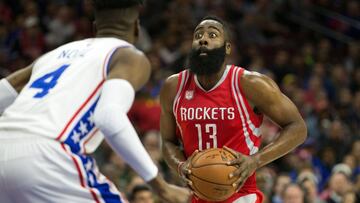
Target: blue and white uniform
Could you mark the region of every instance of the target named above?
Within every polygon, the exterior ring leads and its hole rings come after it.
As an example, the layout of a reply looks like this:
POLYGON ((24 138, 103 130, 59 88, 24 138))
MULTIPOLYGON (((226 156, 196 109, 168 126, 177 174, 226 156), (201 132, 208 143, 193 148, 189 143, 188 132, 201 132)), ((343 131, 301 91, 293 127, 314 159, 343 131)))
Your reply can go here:
POLYGON ((92 38, 66 44, 42 56, 34 63, 31 78, 12 105, 6 109, 0 119, 0 194, 1 202, 65 202, 69 203, 94 202, 123 202, 117 189, 99 171, 93 158, 87 155, 95 151, 102 141, 104 137, 94 124, 94 111, 100 96, 101 89, 106 79, 112 55, 119 48, 131 47, 132 45, 122 40, 111 38, 92 38))

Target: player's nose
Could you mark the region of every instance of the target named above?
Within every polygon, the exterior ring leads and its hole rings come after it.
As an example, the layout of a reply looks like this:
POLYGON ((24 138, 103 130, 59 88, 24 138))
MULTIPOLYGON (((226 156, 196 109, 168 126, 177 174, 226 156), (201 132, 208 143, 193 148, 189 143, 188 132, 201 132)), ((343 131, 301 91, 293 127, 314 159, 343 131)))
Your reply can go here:
POLYGON ((199 45, 202 46, 207 46, 208 45, 208 41, 203 37, 203 38, 199 40, 199 45))

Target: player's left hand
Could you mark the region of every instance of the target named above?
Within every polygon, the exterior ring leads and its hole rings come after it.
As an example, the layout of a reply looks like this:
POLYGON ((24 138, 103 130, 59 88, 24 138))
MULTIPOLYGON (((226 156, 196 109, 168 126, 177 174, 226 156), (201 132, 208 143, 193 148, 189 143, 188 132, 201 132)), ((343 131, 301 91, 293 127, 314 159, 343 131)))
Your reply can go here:
POLYGON ((182 179, 190 188, 191 190, 193 184, 191 180, 189 179, 189 175, 191 175, 191 171, 190 168, 191 162, 195 155, 199 153, 199 150, 195 150, 191 156, 184 162, 180 165, 178 173, 179 173, 179 175, 182 179))
POLYGON ((233 172, 229 174, 229 178, 235 177, 239 178, 233 183, 233 187, 236 187, 238 192, 248 178, 254 173, 258 166, 257 167, 257 162, 254 157, 250 156, 247 156, 225 146, 223 148, 232 154, 237 158, 227 163, 229 165, 237 165, 238 169, 233 172))

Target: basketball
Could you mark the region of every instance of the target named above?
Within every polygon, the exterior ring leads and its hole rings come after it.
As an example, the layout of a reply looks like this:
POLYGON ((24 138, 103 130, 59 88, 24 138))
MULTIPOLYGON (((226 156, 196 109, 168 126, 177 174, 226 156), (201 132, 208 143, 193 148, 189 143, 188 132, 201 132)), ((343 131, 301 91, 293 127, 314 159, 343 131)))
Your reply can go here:
POLYGON ((211 201, 221 201, 225 200, 234 194, 236 189, 231 185, 236 181, 237 177, 229 178, 229 174, 237 169, 235 166, 228 166, 226 163, 231 160, 236 159, 234 155, 224 149, 218 148, 212 148, 200 152, 194 156, 192 160, 189 168, 191 171, 189 178, 193 184, 192 186, 195 193, 198 197, 204 200, 211 201))

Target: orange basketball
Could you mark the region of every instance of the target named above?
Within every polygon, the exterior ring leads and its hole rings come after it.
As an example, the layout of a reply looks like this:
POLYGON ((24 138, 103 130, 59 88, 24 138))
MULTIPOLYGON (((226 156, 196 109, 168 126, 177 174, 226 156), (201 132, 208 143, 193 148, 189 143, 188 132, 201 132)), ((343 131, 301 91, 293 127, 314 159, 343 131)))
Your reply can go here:
POLYGON ((214 148, 199 152, 194 156, 191 163, 189 168, 191 171, 189 178, 193 184, 193 189, 196 195, 200 198, 204 200, 211 201, 222 201, 227 199, 235 193, 236 189, 231 185, 236 181, 237 177, 229 178, 229 174, 237 169, 235 166, 228 166, 226 163, 231 160, 236 159, 234 155, 224 149, 218 148, 214 148))

